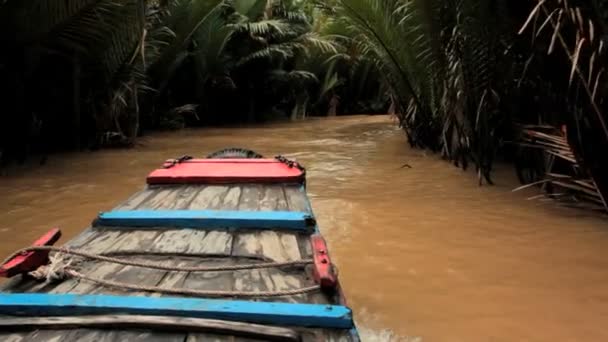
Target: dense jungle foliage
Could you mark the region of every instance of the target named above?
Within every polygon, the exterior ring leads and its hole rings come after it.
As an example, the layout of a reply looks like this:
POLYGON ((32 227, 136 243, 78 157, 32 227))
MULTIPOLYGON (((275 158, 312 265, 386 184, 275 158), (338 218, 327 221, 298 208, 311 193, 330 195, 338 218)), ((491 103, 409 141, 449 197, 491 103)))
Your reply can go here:
POLYGON ((389 112, 397 116, 412 146, 432 149, 461 167, 475 166, 480 180, 492 183, 491 168, 498 155, 513 161, 522 183, 539 183, 551 196, 606 206, 605 197, 608 193, 608 145, 606 59, 608 3, 597 0, 540 0, 518 1, 494 0, 143 0, 0 0, 0 39, 4 48, 0 55, 1 100, 3 104, 0 133, 0 160, 23 160, 31 150, 92 148, 129 145, 145 130, 201 125, 302 118, 307 116, 389 112))

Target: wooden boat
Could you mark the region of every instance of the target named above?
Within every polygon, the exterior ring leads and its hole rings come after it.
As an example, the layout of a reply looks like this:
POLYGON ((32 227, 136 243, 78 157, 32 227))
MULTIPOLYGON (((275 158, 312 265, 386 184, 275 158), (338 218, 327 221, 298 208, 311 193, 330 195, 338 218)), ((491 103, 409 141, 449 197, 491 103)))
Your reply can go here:
POLYGON ((320 234, 306 193, 304 169, 297 163, 281 157, 265 159, 249 150, 242 159, 243 153, 227 150, 203 159, 181 158, 168 161, 148 176, 146 187, 109 212, 100 213, 91 226, 61 247, 50 247, 61 235, 58 229, 52 230, 27 249, 8 258, 0 268, 0 275, 12 278, 0 287, 0 340, 7 341, 107 341, 111 340, 228 341, 359 341, 351 311, 347 306, 324 241, 320 234))

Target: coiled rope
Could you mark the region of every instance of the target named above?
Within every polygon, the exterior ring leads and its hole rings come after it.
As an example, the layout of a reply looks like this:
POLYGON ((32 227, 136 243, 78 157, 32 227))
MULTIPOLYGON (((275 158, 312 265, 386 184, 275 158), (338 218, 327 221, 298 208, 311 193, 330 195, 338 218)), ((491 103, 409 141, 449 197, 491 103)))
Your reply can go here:
POLYGON ((296 289, 273 291, 250 292, 244 291, 229 291, 199 290, 183 288, 165 288, 157 286, 138 285, 102 279, 88 276, 72 268, 71 264, 72 260, 64 261, 64 255, 73 255, 95 260, 130 266, 168 271, 185 272, 209 272, 230 271, 276 267, 284 267, 303 266, 314 262, 309 259, 285 262, 273 262, 250 264, 215 266, 175 266, 161 265, 156 263, 133 261, 76 250, 63 247, 45 246, 32 246, 18 250, 0 264, 4 264, 15 257, 31 251, 43 251, 56 252, 57 254, 51 256, 49 264, 40 267, 36 270, 28 273, 34 278, 48 282, 64 279, 70 277, 91 281, 104 286, 140 291, 173 294, 189 295, 201 297, 273 297, 299 295, 320 290, 321 286, 317 285, 296 289))

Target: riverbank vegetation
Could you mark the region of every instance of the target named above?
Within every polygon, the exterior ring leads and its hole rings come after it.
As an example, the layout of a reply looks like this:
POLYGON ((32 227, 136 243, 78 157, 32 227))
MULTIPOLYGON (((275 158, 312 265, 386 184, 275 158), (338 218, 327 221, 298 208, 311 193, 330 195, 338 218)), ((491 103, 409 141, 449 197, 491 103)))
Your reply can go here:
POLYGON ((492 183, 492 165, 499 156, 513 161, 522 183, 538 183, 553 197, 605 207, 608 194, 608 134, 606 108, 606 35, 608 7, 596 0, 543 0, 527 2, 464 0, 149 0, 104 0, 32 1, 0 0, 0 37, 5 51, 0 54, 0 82, 3 113, 0 143, 0 160, 23 159, 30 150, 73 149, 131 145, 145 130, 278 119, 296 119, 308 116, 391 112, 397 116, 412 146, 431 149, 462 168, 476 167, 480 183, 492 183))
POLYGON ((453 0, 449 1, 418 0, 400 1, 376 0, 337 0, 333 11, 352 30, 351 37, 360 45, 368 49, 368 55, 381 70, 390 89, 391 99, 411 145, 431 149, 464 168, 471 162, 478 172, 480 185, 483 181, 491 183, 492 165, 498 154, 514 160, 521 182, 541 183, 551 196, 577 201, 583 198, 605 209, 608 192, 608 159, 604 151, 608 148, 608 134, 605 102, 607 90, 605 79, 608 8, 598 1, 534 1, 527 4, 510 1, 453 0))

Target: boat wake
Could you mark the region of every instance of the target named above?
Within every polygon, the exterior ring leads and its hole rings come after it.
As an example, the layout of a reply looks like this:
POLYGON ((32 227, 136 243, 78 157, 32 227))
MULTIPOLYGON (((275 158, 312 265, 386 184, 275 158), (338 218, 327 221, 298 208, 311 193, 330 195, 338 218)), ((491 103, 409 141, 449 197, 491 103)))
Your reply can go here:
POLYGON ((386 329, 382 330, 377 330, 371 329, 364 327, 359 326, 358 328, 360 336, 362 342, 423 342, 422 337, 407 337, 399 336, 390 330, 386 329))

